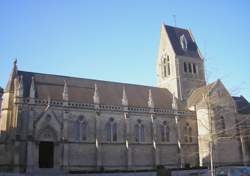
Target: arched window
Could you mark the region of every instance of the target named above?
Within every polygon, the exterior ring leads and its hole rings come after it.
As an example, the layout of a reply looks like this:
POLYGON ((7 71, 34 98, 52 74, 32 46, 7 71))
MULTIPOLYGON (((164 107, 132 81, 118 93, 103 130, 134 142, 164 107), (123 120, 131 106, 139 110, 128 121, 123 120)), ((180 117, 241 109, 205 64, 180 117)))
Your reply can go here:
POLYGON ((170 60, 168 55, 167 57, 167 65, 168 77, 170 74, 170 60))
POLYGON ((83 140, 83 141, 87 140, 87 126, 88 126, 87 122, 84 117, 85 116, 79 116, 77 120, 76 119, 75 124, 74 126, 76 134, 75 135, 75 139, 78 141, 83 140))
POLYGON ((118 141, 117 140, 117 124, 115 123, 113 118, 110 118, 106 125, 107 139, 107 141, 112 142, 118 141))
POLYGON ((165 55, 163 58, 163 77, 166 77, 170 75, 171 73, 170 63, 170 59, 168 55, 166 59, 165 55))
POLYGON ((81 121, 77 120, 76 119, 74 127, 75 129, 76 134, 75 135, 75 140, 79 141, 80 139, 81 127, 80 122, 81 121))
POLYGON ((82 132, 80 133, 82 134, 81 139, 84 141, 88 140, 87 139, 87 123, 85 120, 81 125, 82 132))
POLYGON ((180 36, 180 43, 183 50, 186 51, 187 49, 187 41, 185 36, 184 35, 184 34, 180 36))
POLYGON ((144 142, 144 126, 141 122, 141 120, 138 120, 138 122, 135 126, 135 141, 138 142, 144 142))
POLYGON ((168 142, 169 140, 169 126, 168 126, 166 121, 165 120, 161 126, 161 141, 164 142, 168 142))
POLYGON ((221 131, 222 129, 221 134, 223 134, 225 133, 226 126, 225 125, 225 120, 223 116, 220 116, 220 119, 221 123, 220 121, 221 127, 221 131))
POLYGON ((164 58, 163 61, 163 73, 164 77, 167 77, 167 71, 166 62, 166 58, 164 58))
POLYGON ((192 133, 192 129, 190 125, 188 124, 190 123, 186 123, 185 128, 184 126, 184 131, 185 135, 184 133, 184 139, 186 143, 192 143, 193 142, 192 133))

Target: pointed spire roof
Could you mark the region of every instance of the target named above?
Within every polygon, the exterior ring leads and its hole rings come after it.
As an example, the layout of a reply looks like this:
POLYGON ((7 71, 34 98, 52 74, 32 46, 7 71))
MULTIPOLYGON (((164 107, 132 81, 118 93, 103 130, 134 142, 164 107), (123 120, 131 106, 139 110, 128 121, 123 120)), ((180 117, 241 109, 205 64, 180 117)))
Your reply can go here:
POLYGON ((164 28, 167 34, 176 55, 183 56, 193 57, 197 58, 201 58, 201 56, 199 52, 198 47, 192 35, 190 30, 185 29, 177 27, 167 25, 163 25, 163 30, 164 28), (183 48, 182 45, 182 39, 180 38, 184 38, 186 41, 186 48, 183 48))
POLYGON ((128 106, 128 101, 126 91, 124 85, 123 87, 123 91, 122 104, 124 106, 128 106))
POLYGON ((149 94, 148 103, 148 107, 153 108, 154 108, 154 103, 152 95, 152 92, 150 88, 149 90, 149 94))
POLYGON ((14 82, 15 78, 17 75, 17 59, 15 59, 13 63, 13 66, 12 71, 8 80, 7 87, 6 85, 5 91, 14 91, 14 82))
POLYGON ((100 102, 99 92, 97 84, 95 82, 95 89, 94 93, 93 100, 95 104, 99 104, 100 102))
POLYGON ((69 100, 68 87, 67 82, 65 79, 64 82, 63 95, 62 93, 63 99, 64 101, 68 101, 69 100))

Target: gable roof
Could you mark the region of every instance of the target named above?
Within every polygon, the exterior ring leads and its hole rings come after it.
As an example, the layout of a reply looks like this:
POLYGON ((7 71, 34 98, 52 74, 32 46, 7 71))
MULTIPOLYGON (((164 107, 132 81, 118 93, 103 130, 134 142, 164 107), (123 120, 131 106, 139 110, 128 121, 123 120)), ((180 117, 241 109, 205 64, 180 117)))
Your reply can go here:
POLYGON ((242 96, 238 97, 234 96, 232 97, 236 105, 237 111, 238 113, 245 114, 250 114, 250 103, 245 99, 246 98, 242 96))
POLYGON ((172 95, 167 89, 147 86, 122 83, 80 78, 71 77, 30 72, 22 71, 18 71, 18 75, 23 75, 24 97, 29 97, 29 91, 31 83, 32 77, 34 77, 36 90, 36 97, 40 99, 46 99, 49 97, 53 100, 57 100, 62 101, 62 96, 64 85, 64 81, 66 81, 68 86, 69 96, 69 101, 77 102, 82 103, 93 103, 94 85, 97 84, 99 92, 100 100, 100 104, 117 105, 122 105, 122 99, 123 87, 125 87, 126 92, 128 100, 128 105, 138 107, 148 107, 148 99, 149 89, 151 89, 152 93, 153 100, 156 108, 163 108, 172 109, 172 95))
POLYGON ((176 54, 176 55, 192 57, 199 58, 201 58, 201 56, 200 56, 196 42, 193 40, 192 35, 188 30, 171 26, 165 25, 164 26, 166 31, 168 35, 172 46, 176 54), (180 39, 182 35, 184 35, 187 41, 187 50, 183 50, 180 41, 180 39))
POLYGON ((190 107, 195 105, 201 101, 203 97, 203 95, 206 95, 210 93, 218 82, 220 81, 218 80, 214 82, 209 84, 196 89, 196 91, 195 89, 189 97, 187 101, 188 108, 189 107, 190 107))

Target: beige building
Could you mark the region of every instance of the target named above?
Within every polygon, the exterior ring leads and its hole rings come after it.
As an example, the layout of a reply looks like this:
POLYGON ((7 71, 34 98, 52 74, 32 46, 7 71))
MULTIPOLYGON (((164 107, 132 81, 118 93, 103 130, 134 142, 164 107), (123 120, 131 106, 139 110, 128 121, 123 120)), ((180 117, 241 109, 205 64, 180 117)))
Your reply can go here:
POLYGON ((3 97, 0 125, 1 129, 0 146, 0 170, 12 170, 18 172, 39 172, 50 169, 54 171, 63 172, 106 169, 104 170, 151 169, 160 165, 170 168, 178 168, 190 166, 208 165, 210 146, 213 146, 213 152, 214 160, 217 165, 234 164, 245 164, 250 162, 249 141, 249 128, 250 104, 242 97, 232 97, 220 81, 206 85, 204 70, 204 61, 190 30, 161 25, 160 42, 157 61, 157 87, 146 86, 63 76, 30 72, 18 70, 15 60, 3 97))
MULTIPOLYGON (((3 88, 0 87, 0 112, 1 110, 2 100, 2 96, 4 91, 3 88)), ((0 114, 0 119, 1 117, 1 112, 0 114)))

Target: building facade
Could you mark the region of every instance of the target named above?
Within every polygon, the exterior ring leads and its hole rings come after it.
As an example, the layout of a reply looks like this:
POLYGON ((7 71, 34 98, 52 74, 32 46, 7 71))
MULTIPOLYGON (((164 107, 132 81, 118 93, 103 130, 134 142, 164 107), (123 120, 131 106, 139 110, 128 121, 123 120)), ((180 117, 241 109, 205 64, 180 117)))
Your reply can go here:
MULTIPOLYGON (((206 84, 204 70, 204 60, 190 31, 180 28, 162 25, 161 30, 160 44, 157 61, 157 78, 158 86, 154 87, 63 76, 29 72, 18 70, 16 60, 15 62, 6 87, 4 91, 1 114, 0 161, 1 170, 12 170, 18 172, 34 172, 49 169, 63 172, 106 169, 104 170, 151 169, 161 165, 168 168, 178 168, 190 166, 209 165, 209 152, 205 152, 209 147, 208 137, 211 131, 206 129, 200 125, 200 121, 205 121, 212 117, 210 113, 202 114, 202 111, 210 111, 210 107, 202 106, 203 97, 207 92, 198 91, 212 86, 206 84), (207 135, 203 141, 201 138, 203 134, 207 135)), ((229 138, 233 135, 243 137, 228 139, 226 143, 217 142, 213 149, 218 164, 249 163, 248 141, 246 128, 239 125, 243 119, 249 119, 249 111, 243 115, 237 111, 236 102, 237 97, 233 98, 228 94, 225 95, 231 100, 231 105, 216 104, 231 109, 224 118, 230 119, 224 127, 229 129, 236 124, 237 128, 230 131, 229 138), (235 157, 229 157, 228 152, 235 153, 235 157), (234 149, 227 145, 235 145, 234 149), (227 149, 223 154, 219 151, 227 149)), ((246 106, 250 106, 246 100, 246 106)), ((238 103, 240 107, 242 103, 238 103)))

